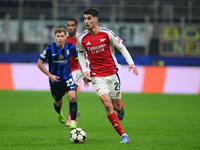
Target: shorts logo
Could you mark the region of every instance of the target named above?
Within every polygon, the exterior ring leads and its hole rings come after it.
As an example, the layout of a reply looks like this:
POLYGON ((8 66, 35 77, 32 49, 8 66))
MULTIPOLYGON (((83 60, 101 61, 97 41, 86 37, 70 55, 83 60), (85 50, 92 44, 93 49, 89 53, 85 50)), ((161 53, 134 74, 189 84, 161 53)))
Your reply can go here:
POLYGON ((119 90, 117 94, 117 95, 121 94, 119 90))
POLYGON ((99 88, 95 91, 97 92, 101 89, 99 88))

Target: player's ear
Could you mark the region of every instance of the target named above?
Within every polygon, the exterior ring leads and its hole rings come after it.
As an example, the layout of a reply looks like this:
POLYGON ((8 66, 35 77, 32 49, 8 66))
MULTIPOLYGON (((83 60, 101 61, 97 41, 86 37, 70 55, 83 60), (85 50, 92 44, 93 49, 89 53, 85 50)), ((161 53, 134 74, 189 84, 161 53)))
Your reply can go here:
POLYGON ((95 17, 96 22, 98 22, 99 18, 97 17, 95 17))

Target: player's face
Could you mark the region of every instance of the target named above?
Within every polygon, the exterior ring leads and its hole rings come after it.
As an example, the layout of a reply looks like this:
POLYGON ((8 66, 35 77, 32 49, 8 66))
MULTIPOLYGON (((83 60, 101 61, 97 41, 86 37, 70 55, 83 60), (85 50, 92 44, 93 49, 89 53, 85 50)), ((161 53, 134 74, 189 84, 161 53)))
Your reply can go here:
POLYGON ((55 38, 54 36, 56 43, 56 45, 59 47, 63 47, 65 44, 66 36, 64 32, 60 32, 62 33, 56 33, 55 38))
POLYGON ((96 26, 97 26, 98 18, 96 17, 91 16, 93 15, 88 14, 84 14, 84 21, 86 28, 86 29, 91 30, 96 26))
POLYGON ((67 24, 67 30, 69 34, 70 35, 74 35, 76 32, 78 27, 77 26, 75 22, 76 21, 68 21, 67 24))

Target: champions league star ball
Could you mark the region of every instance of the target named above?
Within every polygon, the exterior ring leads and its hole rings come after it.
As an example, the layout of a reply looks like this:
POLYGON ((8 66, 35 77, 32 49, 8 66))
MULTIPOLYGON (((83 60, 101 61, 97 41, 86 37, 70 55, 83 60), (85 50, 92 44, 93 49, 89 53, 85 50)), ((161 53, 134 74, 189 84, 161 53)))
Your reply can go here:
POLYGON ((72 143, 84 143, 87 137, 87 136, 86 132, 82 129, 80 128, 75 128, 77 129, 73 129, 70 133, 70 139, 72 143))

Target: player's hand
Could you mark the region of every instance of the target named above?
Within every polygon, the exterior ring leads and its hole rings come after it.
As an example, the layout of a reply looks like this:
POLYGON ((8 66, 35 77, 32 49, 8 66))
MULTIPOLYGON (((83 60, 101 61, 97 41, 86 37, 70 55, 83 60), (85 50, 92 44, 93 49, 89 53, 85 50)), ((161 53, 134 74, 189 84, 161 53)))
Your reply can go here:
POLYGON ((58 82, 58 80, 60 77, 54 75, 50 75, 49 77, 52 82, 58 82))
POLYGON ((134 64, 130 64, 129 67, 129 72, 132 68, 133 74, 138 75, 138 71, 135 65, 134 64))
POLYGON ((89 86, 89 82, 91 82, 92 81, 90 77, 90 74, 86 71, 85 73, 84 71, 83 78, 85 87, 88 87, 89 86))

